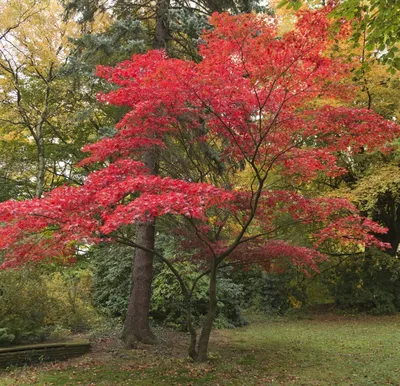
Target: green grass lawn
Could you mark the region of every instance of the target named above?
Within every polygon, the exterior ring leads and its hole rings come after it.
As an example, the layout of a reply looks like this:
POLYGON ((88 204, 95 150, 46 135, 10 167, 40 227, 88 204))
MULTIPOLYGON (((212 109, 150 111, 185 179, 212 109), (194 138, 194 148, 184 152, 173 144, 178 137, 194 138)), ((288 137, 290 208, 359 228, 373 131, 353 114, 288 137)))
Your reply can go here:
POLYGON ((71 361, 54 364, 43 364, 36 367, 14 369, 0 373, 0 385, 181 385, 368 385, 400 385, 400 315, 383 317, 348 317, 329 315, 317 316, 309 320, 299 320, 284 318, 272 320, 257 318, 248 326, 240 329, 215 331, 211 344, 211 358, 208 364, 196 365, 184 357, 184 342, 181 335, 173 341, 164 340, 163 345, 131 351, 125 350, 111 343, 95 346, 94 352, 85 356, 71 361))

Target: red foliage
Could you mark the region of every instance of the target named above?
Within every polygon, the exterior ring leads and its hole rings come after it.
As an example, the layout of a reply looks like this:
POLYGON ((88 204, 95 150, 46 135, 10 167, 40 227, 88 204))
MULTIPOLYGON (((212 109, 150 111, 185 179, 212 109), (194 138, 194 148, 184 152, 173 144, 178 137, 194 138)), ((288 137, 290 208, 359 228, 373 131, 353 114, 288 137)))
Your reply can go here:
POLYGON ((291 255, 295 264, 312 266, 323 256, 314 250, 291 246, 286 242, 268 240, 276 227, 276 219, 285 212, 294 222, 319 225, 312 238, 317 247, 328 240, 365 246, 374 245, 384 246, 369 232, 380 233, 386 231, 371 221, 359 216, 355 207, 344 200, 332 198, 308 198, 294 192, 267 189, 268 174, 273 170, 302 181, 310 181, 320 174, 336 176, 343 172, 336 162, 338 152, 357 153, 361 147, 369 151, 384 148, 399 132, 399 127, 368 110, 328 106, 312 108, 314 100, 347 99, 350 91, 339 82, 348 72, 348 66, 323 54, 331 43, 327 10, 316 12, 301 12, 296 29, 278 38, 275 23, 269 18, 253 15, 230 16, 226 14, 214 14, 210 21, 214 28, 203 35, 204 43, 200 50, 203 60, 199 63, 169 58, 161 51, 152 51, 143 55, 137 55, 113 68, 99 66, 97 74, 120 88, 99 96, 99 100, 110 104, 128 106, 130 110, 117 126, 117 134, 84 147, 90 154, 81 165, 107 161, 109 166, 91 174, 82 187, 63 187, 55 189, 43 198, 21 202, 11 201, 0 204, 0 248, 6 251, 3 267, 16 266, 28 261, 70 255, 79 243, 88 244, 115 237, 117 232, 123 225, 169 214, 187 217, 193 226, 185 242, 203 258, 232 259, 252 261, 291 255), (244 188, 215 186, 211 183, 200 183, 150 175, 139 159, 143 150, 165 147, 165 138, 172 138, 182 132, 189 134, 199 130, 203 132, 191 141, 209 141, 224 162, 243 162, 254 177, 244 188))

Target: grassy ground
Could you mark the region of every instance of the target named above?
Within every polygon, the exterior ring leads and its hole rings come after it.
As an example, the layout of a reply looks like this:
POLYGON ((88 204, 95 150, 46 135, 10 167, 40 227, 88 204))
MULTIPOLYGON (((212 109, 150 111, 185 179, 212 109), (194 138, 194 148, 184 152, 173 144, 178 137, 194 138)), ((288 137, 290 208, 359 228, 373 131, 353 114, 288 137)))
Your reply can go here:
POLYGON ((400 385, 400 315, 384 317, 348 317, 329 315, 316 315, 306 320, 283 318, 271 321, 264 318, 255 319, 248 327, 232 330, 215 331, 211 345, 211 358, 208 364, 194 365, 185 356, 185 336, 167 333, 161 339, 161 344, 152 348, 145 347, 132 351, 127 351, 118 346, 115 341, 105 340, 96 344, 92 353, 68 362, 15 369, 0 373, 0 385, 91 385, 216 385, 380 385, 400 385))

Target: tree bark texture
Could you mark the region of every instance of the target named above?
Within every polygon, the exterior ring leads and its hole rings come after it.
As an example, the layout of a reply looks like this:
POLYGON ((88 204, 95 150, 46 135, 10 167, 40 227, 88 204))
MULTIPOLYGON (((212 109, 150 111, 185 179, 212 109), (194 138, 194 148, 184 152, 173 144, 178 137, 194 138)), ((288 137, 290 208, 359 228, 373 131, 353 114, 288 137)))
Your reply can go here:
POLYGON ((37 149, 37 168, 36 183, 35 196, 39 198, 41 198, 43 194, 44 189, 45 169, 45 156, 44 151, 45 153, 44 140, 41 129, 41 127, 36 141, 37 149))
MULTIPOLYGON (((149 252, 140 249, 136 249, 133 263, 132 276, 133 285, 123 332, 123 340, 126 346, 130 348, 135 347, 137 340, 147 344, 151 344, 155 343, 156 339, 149 326, 149 311, 150 307, 151 291, 153 260, 153 254, 149 252)), ((146 248, 154 249, 154 236, 155 232, 154 223, 137 223, 137 233, 136 242, 146 248)))
POLYGON ((190 292, 186 297, 186 323, 188 330, 190 334, 190 338, 188 351, 189 357, 193 359, 194 360, 196 360, 197 356, 196 346, 197 340, 197 333, 195 328, 193 325, 192 321, 191 298, 192 294, 190 292))
POLYGON ((214 261, 212 267, 210 274, 209 293, 209 309, 203 324, 199 339, 198 348, 197 354, 195 360, 198 362, 205 362, 207 359, 209 341, 214 321, 216 316, 217 306, 217 265, 214 261))
MULTIPOLYGON (((153 254, 137 248, 135 251, 135 257, 133 262, 132 275, 133 283, 122 339, 127 347, 134 347, 137 341, 140 341, 147 344, 152 344, 156 342, 156 338, 152 332, 149 323, 149 315, 151 296, 151 286, 153 275, 153 254)), ((156 6, 156 21, 155 34, 153 42, 153 49, 159 49, 166 48, 169 33, 168 24, 168 13, 170 2, 169 0, 158 0, 156 6)), ((154 250, 155 244, 155 221, 137 224, 136 235, 136 244, 140 245, 149 250, 154 250)), ((156 175, 158 171, 159 155, 156 149, 149 149, 143 156, 143 161, 152 174, 156 175)))
MULTIPOLYGON (((142 249, 136 248, 132 266, 132 291, 130 297, 122 338, 126 347, 133 348, 138 341, 148 344, 152 344, 156 343, 156 339, 150 328, 149 321, 149 315, 151 296, 151 287, 153 275, 153 253, 146 251, 142 249)), ((155 244, 155 221, 149 222, 139 222, 136 227, 136 244, 140 245, 148 250, 154 250, 155 244)), ((143 157, 143 161, 153 175, 158 173, 158 152, 154 149, 146 151, 143 157)))

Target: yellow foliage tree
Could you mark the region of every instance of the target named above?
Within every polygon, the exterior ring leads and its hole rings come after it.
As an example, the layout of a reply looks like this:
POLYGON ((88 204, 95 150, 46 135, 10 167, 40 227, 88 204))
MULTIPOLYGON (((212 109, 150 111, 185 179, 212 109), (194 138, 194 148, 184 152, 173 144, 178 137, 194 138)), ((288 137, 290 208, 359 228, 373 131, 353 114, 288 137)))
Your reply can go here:
POLYGON ((62 142, 68 143, 69 139, 63 135, 63 126, 67 119, 63 113, 70 111, 75 102, 61 75, 73 47, 69 39, 79 35, 79 26, 73 21, 64 21, 62 16, 63 8, 57 0, 0 0, 0 63, 0 152, 2 159, 0 164, 4 178, 17 174, 33 182, 35 186, 33 195, 41 197, 45 188, 45 178, 49 166, 46 162, 46 147, 62 142), (34 153, 35 162, 22 162, 15 168, 16 159, 9 155, 10 151, 23 159, 28 157, 28 153, 34 153))

